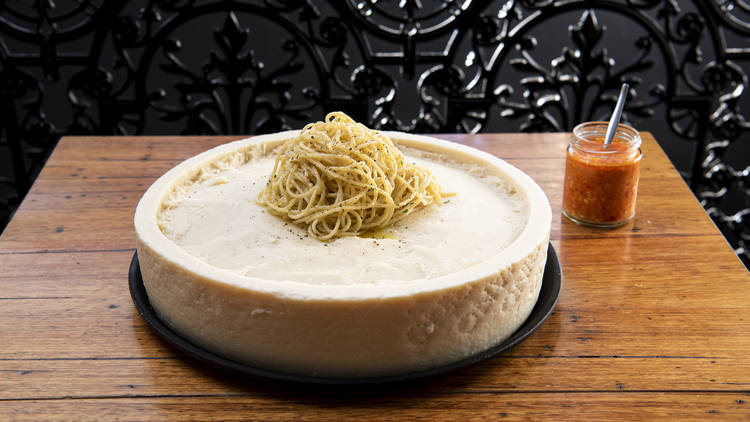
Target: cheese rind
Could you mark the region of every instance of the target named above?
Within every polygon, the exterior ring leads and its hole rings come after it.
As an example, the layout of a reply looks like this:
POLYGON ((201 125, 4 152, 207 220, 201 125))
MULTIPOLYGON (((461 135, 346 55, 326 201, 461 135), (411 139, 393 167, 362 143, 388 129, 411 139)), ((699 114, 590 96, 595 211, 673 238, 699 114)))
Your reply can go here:
MULTIPOLYGON (((289 373, 335 377, 357 377, 395 374, 427 368, 459 360, 492 347, 512 334, 530 314, 539 293, 549 237, 551 213, 546 196, 528 176, 499 159, 473 149, 432 138, 396 133, 387 134, 401 145, 447 157, 452 161, 486 169, 486 173, 507 181, 526 211, 518 232, 499 250, 470 265, 457 267, 432 277, 409 277, 391 282, 345 280, 322 284, 282 278, 247 276, 231 268, 221 268, 203 260, 165 235, 165 222, 158 217, 179 205, 184 186, 193 186, 198 179, 210 186, 225 186, 221 179, 215 184, 210 180, 219 173, 210 169, 236 168, 246 162, 259 159, 296 132, 262 136, 221 146, 186 161, 160 178, 147 192, 139 204, 135 217, 139 262, 150 302, 161 318, 185 338, 210 351, 255 366, 289 373)), ((485 224, 503 224, 501 218, 485 224)))

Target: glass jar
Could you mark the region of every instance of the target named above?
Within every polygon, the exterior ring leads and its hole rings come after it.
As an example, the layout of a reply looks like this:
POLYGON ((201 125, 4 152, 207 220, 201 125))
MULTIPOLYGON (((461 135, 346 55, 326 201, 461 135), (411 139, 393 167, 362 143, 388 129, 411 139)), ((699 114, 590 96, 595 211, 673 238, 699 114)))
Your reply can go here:
POLYGON ((597 227, 610 228, 622 225, 634 217, 639 176, 640 161, 642 157, 640 134, 633 128, 623 124, 619 125, 611 143, 605 146, 604 141, 608 122, 586 122, 574 127, 572 140, 567 149, 562 211, 565 216, 579 224, 597 227))

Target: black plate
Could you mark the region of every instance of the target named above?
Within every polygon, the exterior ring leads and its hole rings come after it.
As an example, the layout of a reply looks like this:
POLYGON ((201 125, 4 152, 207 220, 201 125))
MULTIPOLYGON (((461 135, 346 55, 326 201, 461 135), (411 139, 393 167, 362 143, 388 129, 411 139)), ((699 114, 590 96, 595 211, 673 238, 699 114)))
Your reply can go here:
POLYGON ((332 385, 358 385, 394 382, 431 376, 461 368, 489 358, 518 344, 541 326, 551 314, 555 306, 562 287, 562 270, 555 251, 550 243, 539 298, 530 315, 519 329, 503 342, 489 349, 453 363, 413 372, 384 376, 353 378, 331 378, 285 373, 252 366, 227 359, 204 349, 186 340, 164 323, 156 314, 149 301, 142 279, 136 252, 132 260, 129 273, 129 284, 132 298, 140 314, 158 335, 168 343, 185 353, 199 360, 224 370, 237 374, 256 376, 284 381, 332 385))

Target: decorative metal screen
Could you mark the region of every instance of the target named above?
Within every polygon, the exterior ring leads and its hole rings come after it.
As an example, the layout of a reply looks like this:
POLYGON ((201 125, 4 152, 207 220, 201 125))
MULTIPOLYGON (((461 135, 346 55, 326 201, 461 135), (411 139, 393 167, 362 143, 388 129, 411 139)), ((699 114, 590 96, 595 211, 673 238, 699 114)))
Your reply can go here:
POLYGON ((624 118, 639 129, 652 131, 709 213, 747 263, 750 255, 748 187, 750 180, 747 115, 750 101, 744 91, 750 71, 750 4, 745 0, 607 0, 596 1, 508 0, 277 0, 233 1, 169 0, 111 1, 98 0, 0 1, 0 228, 17 205, 59 137, 68 134, 252 134, 299 127, 331 110, 342 110, 376 128, 420 132, 466 132, 567 131, 580 121, 604 118, 610 113, 621 83, 629 82, 633 88, 624 118))

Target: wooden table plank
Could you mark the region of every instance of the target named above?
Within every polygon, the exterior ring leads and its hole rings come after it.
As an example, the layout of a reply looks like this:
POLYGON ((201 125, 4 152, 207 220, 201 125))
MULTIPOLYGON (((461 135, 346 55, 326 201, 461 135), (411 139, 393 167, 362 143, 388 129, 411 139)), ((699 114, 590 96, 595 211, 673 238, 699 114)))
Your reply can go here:
POLYGON ((397 395, 343 394, 326 396, 321 394, 297 398, 291 403, 284 395, 264 394, 235 397, 216 397, 197 394, 192 397, 133 398, 129 397, 68 400, 52 400, 0 403, 0 411, 16 420, 66 420, 70 414, 82 415, 78 420, 115 420, 142 421, 159 420, 182 421, 210 420, 235 421, 260 420, 305 421, 356 420, 379 421, 422 421, 431 422, 437 420, 477 421, 550 420, 570 419, 583 420, 649 420, 686 421, 715 419, 739 421, 747 419, 750 397, 745 393, 716 394, 708 393, 593 393, 549 392, 530 395, 521 392, 512 394, 415 395, 411 396, 397 395))
MULTIPOLYGON (((643 356, 603 357, 520 357, 507 355, 462 370, 456 373, 404 384, 397 387, 411 395, 429 392, 444 394, 462 394, 474 392, 511 393, 521 391, 534 392, 567 391, 584 392, 593 391, 612 392, 678 392, 682 391, 723 392, 748 391, 749 385, 742 373, 746 368, 746 360, 742 358, 647 357, 643 356)), ((25 400, 37 398, 54 398, 104 396, 116 397, 126 395, 143 397, 166 396, 189 396, 199 391, 206 395, 241 394, 258 390, 267 391, 275 389, 289 394, 290 398, 297 394, 305 394, 319 387, 269 384, 259 380, 228 375, 198 362, 187 360, 182 354, 160 358, 64 358, 32 360, 20 359, 0 360, 0 387, 3 391, 0 400, 25 400)), ((395 387, 371 388, 382 392, 395 387)))
POLYGON ((187 157, 238 137, 64 137, 0 239, 0 373, 0 419, 108 419, 287 419, 481 420, 494 419, 702 419, 713 415, 733 420, 750 417, 750 357, 750 317, 745 316, 750 297, 750 277, 651 136, 644 134, 644 157, 636 218, 622 228, 604 231, 577 226, 560 216, 564 152, 568 134, 484 134, 441 136, 496 154, 530 174, 546 192, 553 207, 552 240, 563 266, 564 288, 554 314, 535 334, 505 354, 453 373, 400 385, 364 389, 323 391, 315 387, 278 384, 228 375, 181 355, 156 337, 133 308, 127 285, 127 270, 134 251, 133 212, 142 193, 162 173, 187 157))
MULTIPOLYGON (((126 138, 112 146, 101 138, 69 138, 55 151, 14 218, 3 233, 2 251, 121 249, 132 247, 134 240, 132 229, 132 216, 139 197, 155 179, 180 161, 206 149, 237 137, 182 138, 168 137, 144 137, 126 138), (157 166, 150 161, 156 159, 140 160, 148 154, 159 159, 157 166), (152 152, 144 154, 142 149, 150 147, 152 152), (180 147, 179 152, 174 151, 176 142, 180 147)), ((626 230, 662 234, 717 234, 715 228, 692 195, 686 195, 684 183, 655 142, 644 144, 643 174, 638 209, 643 209, 642 198, 648 198, 650 208, 659 213, 639 212, 633 222, 618 230, 604 231, 579 227, 562 218, 559 212, 553 213, 552 238, 557 240, 562 236, 586 236, 591 233, 598 237, 621 236, 626 230)), ((568 139, 566 135, 556 134, 533 135, 514 134, 473 136, 467 137, 467 144, 476 146, 499 156, 507 156, 512 151, 523 151, 508 160, 534 178, 546 192, 553 207, 558 211, 562 200, 562 175, 564 167, 564 147, 568 139)), ((440 135, 446 139, 460 141, 462 137, 455 135, 440 135)))

